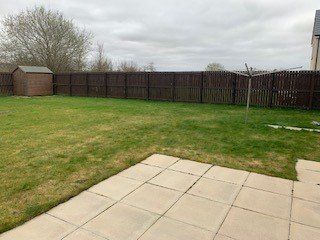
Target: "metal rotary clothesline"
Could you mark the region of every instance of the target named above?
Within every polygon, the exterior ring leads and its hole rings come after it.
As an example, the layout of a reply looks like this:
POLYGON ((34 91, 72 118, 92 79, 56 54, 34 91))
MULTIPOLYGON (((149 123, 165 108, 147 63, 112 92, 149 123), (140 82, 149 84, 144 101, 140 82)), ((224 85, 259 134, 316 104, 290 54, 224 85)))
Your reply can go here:
POLYGON ((291 68, 280 70, 271 71, 267 72, 254 74, 253 71, 252 67, 250 68, 249 68, 247 63, 245 63, 245 65, 247 73, 240 72, 236 71, 227 71, 230 72, 235 73, 235 74, 244 76, 249 78, 248 81, 247 100, 246 107, 245 120, 245 124, 246 122, 247 124, 250 105, 251 92, 252 80, 253 77, 262 76, 271 74, 285 71, 294 70, 302 68, 302 66, 298 67, 291 68))

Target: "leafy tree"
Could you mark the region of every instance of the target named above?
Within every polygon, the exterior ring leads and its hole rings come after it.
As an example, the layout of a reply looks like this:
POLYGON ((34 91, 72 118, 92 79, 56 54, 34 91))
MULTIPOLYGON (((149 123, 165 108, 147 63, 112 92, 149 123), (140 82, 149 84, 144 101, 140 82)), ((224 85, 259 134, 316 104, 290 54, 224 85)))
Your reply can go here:
POLYGON ((225 70, 225 68, 222 64, 218 63, 210 63, 206 66, 205 71, 221 71, 225 70))
POLYGON ((52 10, 47 10, 43 7, 36 6, 31 9, 24 10, 17 14, 6 16, 2 22, 3 31, 0 37, 0 57, 2 61, 13 65, 33 65, 46 66, 55 72, 68 71, 79 71, 84 69, 86 65, 86 57, 90 50, 92 34, 84 29, 77 27, 72 20, 66 19, 61 12, 52 10))

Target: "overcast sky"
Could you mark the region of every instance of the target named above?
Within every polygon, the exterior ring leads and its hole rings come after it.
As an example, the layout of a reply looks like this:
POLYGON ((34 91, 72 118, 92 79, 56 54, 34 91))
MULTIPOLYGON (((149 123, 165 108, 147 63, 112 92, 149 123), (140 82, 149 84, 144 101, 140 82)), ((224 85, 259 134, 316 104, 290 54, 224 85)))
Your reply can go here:
POLYGON ((0 0, 0 19, 9 14, 15 13, 25 8, 37 5, 43 5, 48 8, 61 10, 66 17, 74 19, 76 24, 89 30, 95 35, 94 41, 104 43, 107 55, 113 59, 122 60, 133 60, 142 65, 154 61, 157 70, 203 70, 208 62, 218 62, 222 64, 228 69, 241 69, 245 60, 254 67, 267 69, 291 67, 300 65, 308 70, 309 66, 311 53, 311 39, 315 10, 320 8, 320 0, 67 0, 36 1, 26 0, 0 0))

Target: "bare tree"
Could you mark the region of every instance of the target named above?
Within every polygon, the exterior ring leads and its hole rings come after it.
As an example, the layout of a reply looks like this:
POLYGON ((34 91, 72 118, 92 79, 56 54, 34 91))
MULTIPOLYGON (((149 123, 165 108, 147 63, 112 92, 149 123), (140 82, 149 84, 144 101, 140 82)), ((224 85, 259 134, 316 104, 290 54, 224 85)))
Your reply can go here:
POLYGON ((86 57, 90 50, 92 34, 83 29, 78 28, 73 21, 65 18, 61 12, 52 10, 47 10, 43 7, 36 7, 23 11, 15 15, 10 15, 4 18, 2 22, 3 30, 0 37, 0 52, 2 61, 10 64, 19 65, 39 65, 48 67, 55 72, 77 70, 83 70, 86 64, 86 57))
POLYGON ((142 70, 139 66, 138 64, 133 61, 121 61, 118 66, 117 69, 117 71, 128 72, 137 72, 142 70))
POLYGON ((222 64, 218 63, 210 63, 206 66, 205 71, 221 71, 225 70, 225 68, 222 64))
POLYGON ((143 70, 147 72, 155 72, 156 70, 156 69, 153 62, 151 62, 149 63, 143 67, 143 70))
POLYGON ((103 72, 113 71, 113 65, 112 61, 108 59, 105 55, 104 44, 98 43, 97 44, 97 50, 96 55, 91 65, 91 69, 92 71, 103 72))

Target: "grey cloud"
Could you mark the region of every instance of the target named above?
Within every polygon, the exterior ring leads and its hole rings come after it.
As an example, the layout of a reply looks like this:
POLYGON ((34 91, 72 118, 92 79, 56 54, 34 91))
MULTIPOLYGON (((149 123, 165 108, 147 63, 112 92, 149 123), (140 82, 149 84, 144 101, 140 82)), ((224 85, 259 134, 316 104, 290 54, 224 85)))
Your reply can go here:
MULTIPOLYGON (((301 65, 308 69, 310 58, 310 42, 315 10, 320 7, 320 3, 313 0, 192 0, 94 0, 90 1, 78 0, 71 0, 67 1, 59 0, 44 1, 38 0, 37 2, 53 9, 59 9, 68 17, 73 18, 78 25, 85 27, 94 33, 96 41, 105 43, 107 54, 111 57, 119 60, 124 59, 133 60, 142 65, 148 62, 153 61, 159 70, 202 70, 207 63, 215 61, 223 64, 230 69, 242 68, 245 60, 254 66, 272 69, 276 67, 283 67, 301 65)), ((34 2, 30 0, 19 0, 11 3, 5 0, 0 0, 0 18, 6 14, 16 12, 24 8, 33 6, 34 2)))

